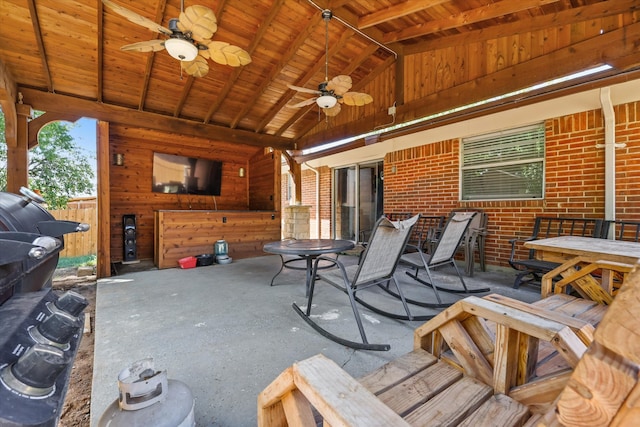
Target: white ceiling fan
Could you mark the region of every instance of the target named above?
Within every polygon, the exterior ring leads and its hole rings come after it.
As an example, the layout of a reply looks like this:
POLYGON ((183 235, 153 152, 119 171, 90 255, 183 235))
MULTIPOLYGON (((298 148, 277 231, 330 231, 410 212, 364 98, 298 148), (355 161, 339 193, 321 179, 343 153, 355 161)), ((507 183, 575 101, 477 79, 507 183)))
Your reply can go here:
POLYGON ((341 110, 341 104, 356 106, 361 106, 373 102, 372 96, 366 93, 354 92, 348 91, 352 86, 352 80, 350 76, 344 75, 339 75, 329 80, 328 75, 328 24, 333 15, 331 11, 326 9, 322 11, 322 16, 325 23, 325 81, 319 84, 317 90, 310 89, 292 85, 288 85, 289 88, 302 93, 310 93, 318 96, 293 104, 288 104, 287 107, 294 108, 299 108, 316 103, 322 110, 326 116, 336 116, 341 110))
POLYGON ((165 49, 171 56, 180 61, 181 67, 186 73, 195 77, 203 77, 209 72, 208 58, 217 63, 236 67, 249 64, 251 60, 249 53, 237 46, 225 42, 209 40, 217 30, 217 20, 213 11, 205 6, 195 5, 184 8, 184 0, 181 0, 181 12, 178 18, 170 19, 168 28, 162 26, 109 0, 102 0, 103 4, 110 9, 133 23, 140 25, 152 31, 168 36, 168 39, 157 39, 121 46, 122 51, 153 52, 165 49))

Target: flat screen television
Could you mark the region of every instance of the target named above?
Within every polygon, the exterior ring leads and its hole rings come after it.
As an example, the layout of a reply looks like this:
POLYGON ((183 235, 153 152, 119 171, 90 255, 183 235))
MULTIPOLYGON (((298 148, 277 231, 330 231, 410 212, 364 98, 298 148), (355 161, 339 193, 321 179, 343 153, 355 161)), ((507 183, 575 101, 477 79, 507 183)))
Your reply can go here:
POLYGON ((212 195, 219 196, 221 189, 222 167, 222 162, 220 161, 160 153, 154 153, 153 162, 153 180, 152 191, 161 193, 180 194, 212 195))

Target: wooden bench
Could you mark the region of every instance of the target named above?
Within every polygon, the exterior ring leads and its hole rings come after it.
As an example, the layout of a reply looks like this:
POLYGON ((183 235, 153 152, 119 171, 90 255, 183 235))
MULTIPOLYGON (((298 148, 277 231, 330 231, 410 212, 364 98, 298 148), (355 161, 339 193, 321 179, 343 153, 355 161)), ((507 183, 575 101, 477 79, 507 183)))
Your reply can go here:
POLYGON ((620 285, 626 278, 628 274, 633 269, 633 265, 629 264, 605 260, 591 259, 587 257, 576 257, 560 265, 543 276, 541 282, 541 294, 544 299, 553 292, 558 293, 568 293, 569 289, 586 299, 590 299, 601 304, 610 305, 620 285), (591 276, 596 271, 597 275, 591 276))
POLYGON ((318 355, 292 365, 258 395, 258 426, 313 426, 317 425, 346 426, 633 426, 640 425, 640 386, 638 382, 640 358, 640 318, 637 314, 640 297, 640 271, 636 268, 629 276, 610 307, 567 295, 557 295, 529 304, 497 295, 481 298, 467 297, 415 330, 413 351, 356 380, 325 356, 318 355))
POLYGON ((609 222, 600 219, 584 218, 546 217, 540 216, 535 219, 532 235, 526 238, 516 238, 509 241, 511 248, 509 263, 517 272, 513 287, 517 289, 522 283, 535 282, 540 282, 542 276, 560 265, 559 263, 536 259, 535 250, 529 250, 526 257, 521 256, 524 252, 523 243, 532 240, 563 236, 576 236, 600 238, 606 238, 608 234, 609 222), (527 276, 531 276, 529 280, 523 280, 527 276))

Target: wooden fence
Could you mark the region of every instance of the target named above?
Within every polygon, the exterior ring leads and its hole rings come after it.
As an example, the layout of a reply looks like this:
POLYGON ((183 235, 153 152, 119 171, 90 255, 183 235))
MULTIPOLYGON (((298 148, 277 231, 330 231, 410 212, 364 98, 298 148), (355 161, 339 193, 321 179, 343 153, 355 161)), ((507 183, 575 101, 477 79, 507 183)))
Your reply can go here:
POLYGON ((60 257, 77 257, 97 254, 97 209, 95 201, 92 203, 88 200, 81 203, 69 203, 67 209, 63 210, 49 210, 49 213, 58 220, 66 220, 89 224, 90 228, 85 232, 71 233, 64 235, 65 248, 60 253, 60 257))

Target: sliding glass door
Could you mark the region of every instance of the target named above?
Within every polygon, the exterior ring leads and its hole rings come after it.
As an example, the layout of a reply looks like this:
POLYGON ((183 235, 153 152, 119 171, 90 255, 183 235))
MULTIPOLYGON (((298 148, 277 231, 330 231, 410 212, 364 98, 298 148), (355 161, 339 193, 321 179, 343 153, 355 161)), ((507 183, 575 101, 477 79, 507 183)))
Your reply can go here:
POLYGON ((333 212, 334 236, 338 238, 360 241, 366 241, 375 222, 382 214, 383 204, 383 162, 360 164, 334 170, 333 212))

